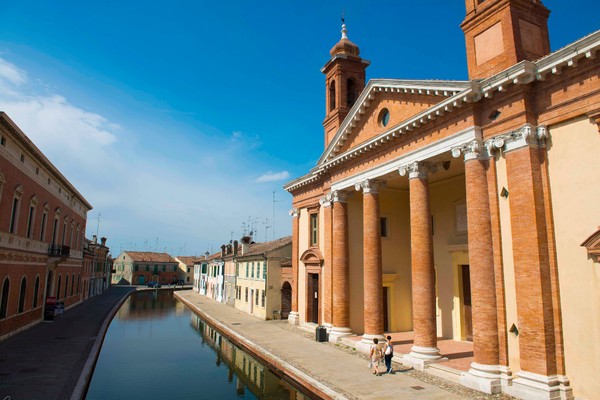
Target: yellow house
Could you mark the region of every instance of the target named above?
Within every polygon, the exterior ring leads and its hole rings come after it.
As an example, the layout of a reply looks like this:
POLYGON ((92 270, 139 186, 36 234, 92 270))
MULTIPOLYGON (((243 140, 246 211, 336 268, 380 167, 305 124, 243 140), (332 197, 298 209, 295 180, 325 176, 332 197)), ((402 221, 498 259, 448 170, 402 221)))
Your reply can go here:
POLYGON ((245 243, 243 237, 241 245, 241 253, 235 257, 236 269, 236 277, 235 308, 246 312, 259 318, 266 320, 279 317, 281 310, 281 262, 291 256, 292 238, 289 236, 268 242, 251 244, 245 243))

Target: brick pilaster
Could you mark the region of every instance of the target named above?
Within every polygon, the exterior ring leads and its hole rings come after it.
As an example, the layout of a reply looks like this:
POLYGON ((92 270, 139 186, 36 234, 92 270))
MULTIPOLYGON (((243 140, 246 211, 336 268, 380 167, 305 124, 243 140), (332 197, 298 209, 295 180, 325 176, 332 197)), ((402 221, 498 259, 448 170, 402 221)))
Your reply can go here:
POLYGON ((356 185, 356 189, 363 189, 363 261, 364 283, 364 329, 363 340, 372 343, 373 337, 383 338, 383 297, 382 262, 379 197, 379 182, 371 180, 368 180, 356 185))
POLYGON ((292 288, 291 311, 288 317, 288 322, 292 324, 298 324, 299 320, 298 305, 298 274, 299 252, 299 210, 295 208, 289 211, 292 218, 292 288))
POLYGON ((548 242, 542 182, 540 149, 524 146, 506 153, 514 263, 515 267, 520 359, 521 368, 526 371, 547 376, 557 374, 554 333, 554 319, 548 249, 548 242))

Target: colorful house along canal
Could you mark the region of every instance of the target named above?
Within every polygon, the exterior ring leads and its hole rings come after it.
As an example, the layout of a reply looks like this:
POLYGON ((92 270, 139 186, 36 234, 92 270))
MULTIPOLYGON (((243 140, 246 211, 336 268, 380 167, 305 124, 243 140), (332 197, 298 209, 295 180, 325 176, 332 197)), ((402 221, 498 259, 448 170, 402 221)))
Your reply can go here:
POLYGON ((600 216, 598 183, 600 136, 600 30, 550 54, 548 11, 540 0, 466 0, 466 16, 461 26, 465 36, 469 81, 374 79, 366 82, 365 75, 369 62, 360 57, 358 46, 348 39, 346 26, 322 70, 325 76, 324 150, 314 169, 284 186, 293 195, 292 304, 289 323, 315 323, 327 326, 332 340, 361 334, 363 347, 386 332, 411 332, 412 348, 404 354, 404 363, 423 369, 444 360, 437 337, 472 343, 473 361, 460 378, 464 385, 489 393, 505 392, 524 399, 594 398, 600 391, 600 348, 595 343, 600 325, 598 257, 600 216))

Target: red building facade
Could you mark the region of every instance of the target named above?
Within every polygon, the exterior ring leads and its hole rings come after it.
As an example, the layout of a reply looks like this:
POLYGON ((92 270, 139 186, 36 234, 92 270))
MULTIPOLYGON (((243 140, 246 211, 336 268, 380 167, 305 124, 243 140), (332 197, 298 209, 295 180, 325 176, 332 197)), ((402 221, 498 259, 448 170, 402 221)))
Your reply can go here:
POLYGON ((63 303, 66 309, 82 300, 82 266, 84 237, 86 225, 87 213, 92 207, 75 188, 5 113, 0 112, 0 311, 0 338, 13 334, 29 326, 42 321, 47 298, 63 303))

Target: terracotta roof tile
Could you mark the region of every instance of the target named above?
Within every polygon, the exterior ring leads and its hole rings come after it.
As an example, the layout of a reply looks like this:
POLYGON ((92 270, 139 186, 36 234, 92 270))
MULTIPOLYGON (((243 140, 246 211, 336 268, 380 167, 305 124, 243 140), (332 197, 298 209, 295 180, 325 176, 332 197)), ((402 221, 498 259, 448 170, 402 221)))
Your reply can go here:
POLYGON ((177 256, 176 258, 180 261, 186 265, 193 265, 196 260, 201 257, 189 256, 177 256))
POLYGON ((246 252, 242 256, 241 251, 238 255, 238 258, 249 256, 258 255, 270 252, 281 248, 287 245, 291 245, 292 241, 292 236, 288 236, 272 241, 268 242, 251 244, 246 252))
POLYGON ((177 261, 167 253, 150 252, 128 251, 124 252, 131 257, 133 261, 138 262, 164 262, 177 263, 177 261))

